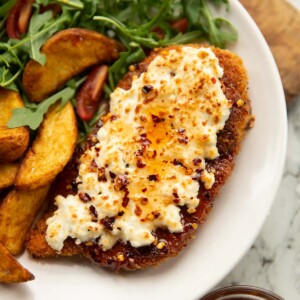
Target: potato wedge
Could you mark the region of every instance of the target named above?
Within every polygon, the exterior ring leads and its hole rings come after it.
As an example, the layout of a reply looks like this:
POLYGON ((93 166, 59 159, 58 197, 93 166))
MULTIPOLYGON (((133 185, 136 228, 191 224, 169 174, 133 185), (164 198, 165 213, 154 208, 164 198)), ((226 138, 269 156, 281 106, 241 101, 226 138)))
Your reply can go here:
POLYGON ((61 172, 71 157, 75 148, 77 139, 77 125, 74 110, 70 102, 62 110, 59 103, 52 107, 46 115, 44 120, 39 129, 38 134, 31 147, 27 152, 20 166, 15 179, 15 186, 21 190, 33 190, 45 186, 53 181, 57 175, 61 172))
POLYGON ((28 128, 22 127, 11 129, 7 128, 7 124, 12 115, 12 111, 14 108, 23 107, 23 103, 18 93, 12 90, 4 89, 0 87, 0 163, 6 163, 14 161, 20 157, 24 153, 28 146, 29 140, 29 133, 28 128))
POLYGON ((6 126, 12 114, 12 110, 15 108, 24 107, 23 102, 20 96, 17 92, 11 90, 5 89, 0 87, 0 126, 6 126))
POLYGON ((46 56, 47 60, 44 66, 31 59, 27 64, 23 76, 23 85, 24 89, 31 101, 36 102, 40 102, 52 93, 56 91, 63 86, 65 82, 85 69, 97 64, 110 63, 118 58, 121 47, 119 43, 94 31, 77 28, 71 28, 59 32, 49 39, 43 46, 42 51, 46 56))
POLYGON ((18 159, 26 150, 28 146, 29 138, 29 133, 27 129, 22 127, 10 129, 4 126, 0 128, 0 163, 5 163, 12 162, 18 159))
POLYGON ((18 163, 8 163, 6 164, 0 164, 0 190, 4 189, 13 185, 14 184, 14 180, 18 169, 18 163))
POLYGON ((32 274, 21 265, 9 252, 1 243, 0 246, 0 282, 3 283, 16 283, 29 281, 34 279, 34 275, 32 274))
POLYGON ((26 235, 33 223, 37 214, 42 206, 49 190, 50 185, 48 185, 40 189, 29 191, 20 191, 14 188, 7 195, 4 199, 0 207, 0 242, 9 250, 12 255, 19 255, 24 250, 24 243, 26 235))

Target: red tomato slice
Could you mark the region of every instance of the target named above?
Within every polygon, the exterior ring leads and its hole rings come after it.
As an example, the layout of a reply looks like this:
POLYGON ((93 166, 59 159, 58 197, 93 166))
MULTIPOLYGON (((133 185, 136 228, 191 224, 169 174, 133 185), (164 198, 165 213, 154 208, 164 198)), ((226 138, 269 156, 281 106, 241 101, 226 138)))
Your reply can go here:
POLYGON ((17 2, 12 8, 8 14, 8 16, 6 22, 6 30, 9 37, 10 38, 16 39, 20 39, 21 35, 27 32, 28 25, 31 17, 33 7, 32 6, 34 2, 34 0, 18 0, 17 2))
POLYGON ((20 13, 22 6, 21 1, 18 1, 11 9, 8 14, 6 22, 6 31, 10 39, 19 39, 20 37, 17 24, 18 24, 18 20, 20 15, 20 13))
POLYGON ((82 120, 86 121, 90 120, 98 109, 103 90, 105 82, 107 78, 108 72, 108 67, 105 65, 101 65, 93 68, 91 72, 86 80, 83 84, 77 96, 77 103, 76 107, 77 113, 82 120))
POLYGON ((27 32, 28 25, 32 14, 34 0, 21 0, 22 5, 21 8, 18 20, 18 30, 20 34, 21 35, 27 32))
POLYGON ((182 33, 185 33, 187 29, 188 25, 188 20, 186 18, 182 18, 182 19, 174 21, 170 23, 171 27, 177 30, 182 33))

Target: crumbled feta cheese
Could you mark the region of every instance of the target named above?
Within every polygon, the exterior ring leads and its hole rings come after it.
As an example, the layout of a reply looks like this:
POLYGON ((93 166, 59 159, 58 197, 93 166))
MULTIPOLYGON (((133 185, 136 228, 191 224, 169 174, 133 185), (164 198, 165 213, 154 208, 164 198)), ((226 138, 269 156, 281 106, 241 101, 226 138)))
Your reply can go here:
MULTIPOLYGON (((118 240, 136 247, 157 243, 153 234, 157 228, 164 228, 172 232, 182 232, 183 228, 180 213, 180 206, 187 206, 188 212, 194 213, 198 205, 199 179, 203 182, 205 188, 210 189, 214 183, 214 173, 206 170, 205 159, 214 159, 218 157, 217 140, 217 133, 224 128, 225 123, 229 116, 231 104, 223 93, 219 79, 223 76, 223 71, 213 51, 208 48, 195 48, 188 45, 177 49, 160 52, 149 65, 146 72, 133 79, 131 89, 127 90, 118 88, 111 94, 110 112, 104 119, 104 124, 97 133, 98 143, 81 156, 78 179, 78 195, 56 196, 57 211, 47 221, 47 242, 53 249, 60 251, 63 247, 64 240, 68 237, 74 238, 77 243, 90 241, 99 243, 103 250, 111 249, 118 240)), ((160 242, 156 247, 163 248, 160 242)))

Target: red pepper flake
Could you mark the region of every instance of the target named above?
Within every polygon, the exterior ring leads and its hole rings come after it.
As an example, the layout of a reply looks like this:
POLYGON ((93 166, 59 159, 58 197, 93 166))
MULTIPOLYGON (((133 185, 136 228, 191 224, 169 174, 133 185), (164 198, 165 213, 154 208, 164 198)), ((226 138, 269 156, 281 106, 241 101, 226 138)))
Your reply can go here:
POLYGON ((196 167, 198 165, 203 161, 199 158, 195 158, 197 159, 193 159, 193 163, 196 167))
POLYGON ((111 178, 111 179, 115 179, 116 178, 116 174, 110 171, 109 170, 109 174, 111 178))
POLYGON ((172 161, 173 166, 174 165, 177 166, 180 165, 178 166, 183 166, 183 165, 179 160, 175 159, 172 161))
POLYGON ((139 150, 135 151, 135 155, 139 157, 139 156, 143 156, 144 152, 145 149, 143 148, 141 149, 137 149, 139 150))
POLYGON ((183 128, 179 128, 178 131, 179 134, 183 135, 184 134, 186 130, 183 128))
POLYGON ((112 121, 113 121, 117 119, 117 116, 113 115, 110 117, 111 122, 112 121))
POLYGON ((175 192, 171 193, 173 194, 174 198, 179 198, 178 194, 175 192))
POLYGON ((188 137, 187 136, 183 136, 185 137, 178 138, 178 142, 182 144, 188 144, 188 137))
POLYGON ((154 174, 152 174, 147 177, 149 181, 158 181, 158 175, 154 174))
POLYGON ((114 217, 109 217, 111 218, 105 218, 103 221, 103 226, 104 226, 106 230, 112 231, 113 230, 113 226, 115 219, 114 217))
POLYGON ((158 212, 152 212, 153 215, 155 219, 159 218, 161 214, 158 212))
POLYGON ((125 194, 122 200, 122 205, 123 207, 127 207, 129 200, 130 200, 128 196, 129 194, 129 192, 127 188, 124 189, 125 193, 125 194))
POLYGON ((168 117, 172 119, 173 117, 174 119, 174 115, 168 115, 168 117))
POLYGON ((140 137, 141 137, 140 140, 139 140, 143 147, 146 147, 150 145, 151 143, 152 142, 148 139, 147 138, 146 134, 141 134, 140 137))
POLYGON ((141 106, 142 105, 137 105, 135 109, 135 113, 138 114, 140 112, 141 106))
POLYGON ((142 214, 142 210, 137 204, 136 207, 134 211, 134 212, 136 216, 140 216, 142 214))
POLYGON ((146 104, 153 101, 157 96, 158 95, 158 91, 157 90, 153 90, 146 95, 144 100, 143 101, 144 104, 146 104))
POLYGON ((170 76, 173 77, 176 75, 175 72, 170 72, 170 76))
POLYGON ((98 215, 96 208, 92 205, 90 205, 89 208, 89 212, 91 213, 92 217, 92 221, 97 221, 98 215))
POLYGON ((98 181, 102 182, 106 182, 107 180, 105 174, 105 168, 103 167, 99 169, 98 170, 98 181))
POLYGON ((151 117, 152 115, 152 119, 154 123, 160 123, 165 121, 165 119, 163 118, 161 118, 157 116, 152 114, 151 117))
POLYGON ((121 175, 117 176, 114 180, 114 189, 118 191, 120 190, 124 190, 125 188, 128 184, 129 183, 127 177, 124 175, 121 175))
POLYGON ((143 198, 142 197, 140 201, 142 205, 147 205, 148 203, 148 198, 144 197, 143 198))
POLYGON ((139 158, 138 157, 137 163, 137 167, 139 168, 143 168, 147 165, 139 158))
POLYGON ((212 77, 211 80, 214 85, 216 82, 216 78, 212 77))
POLYGON ((201 178, 200 177, 199 175, 194 175, 196 176, 192 176, 192 180, 197 181, 201 178))
POLYGON ((155 150, 153 150, 149 149, 151 150, 147 152, 146 155, 148 158, 153 158, 154 159, 157 155, 157 151, 155 150))
POLYGON ((92 160, 91 165, 91 169, 97 168, 97 164, 96 164, 95 160, 92 160))
POLYGON ((204 111, 206 111, 206 113, 211 115, 212 114, 212 110, 209 108, 208 108, 204 111))
POLYGON ((144 87, 143 85, 142 91, 147 94, 148 93, 152 91, 154 87, 151 85, 145 85, 144 87))
POLYGON ((145 116, 143 114, 142 116, 141 114, 140 119, 142 122, 146 122, 147 120, 145 116))
POLYGON ((180 200, 179 198, 176 198, 172 201, 176 204, 179 204, 180 200))
POLYGON ((89 194, 85 193, 79 193, 79 195, 78 195, 81 201, 85 203, 90 202, 92 199, 89 194))
POLYGON ((124 215, 124 211, 120 211, 118 214, 119 218, 120 217, 124 215))
POLYGON ((147 188, 143 188, 142 191, 142 192, 146 192, 147 190, 147 188))

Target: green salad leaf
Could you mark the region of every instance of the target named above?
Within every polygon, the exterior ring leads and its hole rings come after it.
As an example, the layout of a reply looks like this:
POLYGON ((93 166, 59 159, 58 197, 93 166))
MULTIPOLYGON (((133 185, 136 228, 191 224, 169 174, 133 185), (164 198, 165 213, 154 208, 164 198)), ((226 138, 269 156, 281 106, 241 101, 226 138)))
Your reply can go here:
POLYGON ((63 89, 57 93, 51 96, 40 103, 39 104, 29 103, 25 107, 21 108, 17 108, 13 110, 13 117, 9 120, 8 125, 9 128, 13 128, 23 126, 28 126, 30 129, 35 130, 39 127, 43 120, 44 116, 51 106, 57 102, 61 100, 61 106, 64 107, 68 101, 70 101, 74 96, 77 88, 86 78, 82 78, 75 83, 75 86, 73 82, 63 89))
POLYGON ((7 15, 10 9, 14 6, 17 1, 18 0, 10 0, 6 1, 1 1, 0 4, 0 18, 5 18, 7 15))

